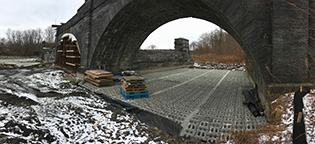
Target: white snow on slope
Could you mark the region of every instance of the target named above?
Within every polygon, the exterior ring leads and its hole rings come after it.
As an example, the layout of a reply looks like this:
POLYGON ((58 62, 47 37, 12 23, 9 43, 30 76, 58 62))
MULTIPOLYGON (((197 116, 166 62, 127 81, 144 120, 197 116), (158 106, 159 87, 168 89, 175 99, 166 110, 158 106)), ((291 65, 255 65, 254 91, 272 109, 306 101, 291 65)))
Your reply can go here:
POLYGON ((312 90, 311 93, 306 95, 303 99, 304 107, 303 111, 304 115, 305 127, 306 132, 306 136, 308 144, 315 144, 315 90, 312 90))
POLYGON ((76 91, 75 87, 67 80, 65 80, 63 79, 64 71, 60 70, 54 70, 56 71, 51 71, 42 73, 38 73, 28 76, 24 82, 25 83, 30 87, 40 90, 40 92, 46 93, 49 92, 54 92, 62 94, 65 94, 70 93, 76 91))
MULTIPOLYGON (((288 93, 272 102, 272 103, 279 102, 282 104, 280 108, 283 112, 284 113, 280 116, 282 117, 282 121, 280 125, 278 127, 279 129, 284 128, 284 130, 279 133, 275 132, 275 135, 271 136, 262 133, 259 139, 259 143, 264 143, 271 140, 271 141, 283 143, 292 143, 293 126, 294 116, 294 107, 293 103, 294 97, 294 93, 288 93)), ((304 107, 303 111, 306 130, 306 136, 308 144, 315 144, 315 100, 315 90, 312 90, 311 93, 310 93, 303 97, 304 107)))
MULTIPOLYGON (((108 103, 104 102, 99 96, 87 94, 78 95, 71 93, 79 90, 77 86, 69 84, 69 82, 62 79, 64 72, 57 70, 49 70, 42 73, 36 73, 24 78, 16 75, 10 78, 23 83, 24 82, 28 86, 39 90, 44 93, 49 92, 55 92, 60 94, 60 96, 54 97, 37 97, 33 94, 36 99, 37 104, 29 105, 19 105, 9 104, 3 100, 0 100, 0 135, 4 135, 11 139, 22 139, 29 143, 148 143, 156 143, 153 141, 147 141, 149 136, 145 129, 149 128, 144 124, 137 120, 131 115, 123 111, 117 110, 113 113, 112 108, 108 108, 108 103), (94 129, 94 124, 106 114, 106 118, 102 119, 94 129), (61 86, 66 86, 61 88, 61 86)), ((8 80, 0 79, 0 94, 13 94, 7 96, 13 99, 16 97, 26 97, 31 99, 31 97, 25 95, 29 94, 27 88, 21 86, 24 84, 17 85, 13 82, 8 80)), ((24 72, 31 72, 27 70, 24 72)))

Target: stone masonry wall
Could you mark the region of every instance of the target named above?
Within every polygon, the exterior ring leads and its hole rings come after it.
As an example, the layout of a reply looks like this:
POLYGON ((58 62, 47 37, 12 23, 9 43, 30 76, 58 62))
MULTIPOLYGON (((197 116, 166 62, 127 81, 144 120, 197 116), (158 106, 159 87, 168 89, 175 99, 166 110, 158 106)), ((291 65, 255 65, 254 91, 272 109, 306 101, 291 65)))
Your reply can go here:
POLYGON ((193 64, 193 61, 189 54, 173 50, 139 50, 133 62, 133 69, 140 70, 152 69, 157 68, 168 67, 175 66, 188 65, 193 64))

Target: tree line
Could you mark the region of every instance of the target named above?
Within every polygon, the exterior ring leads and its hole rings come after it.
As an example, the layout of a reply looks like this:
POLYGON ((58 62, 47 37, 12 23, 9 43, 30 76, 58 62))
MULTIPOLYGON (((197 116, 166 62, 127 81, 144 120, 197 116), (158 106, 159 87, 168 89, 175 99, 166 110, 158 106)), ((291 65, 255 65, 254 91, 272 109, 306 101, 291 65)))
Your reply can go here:
POLYGON ((197 54, 210 53, 222 55, 227 55, 234 54, 236 50, 241 49, 240 45, 235 41, 233 37, 226 32, 221 29, 215 29, 214 31, 210 32, 204 33, 200 36, 198 41, 195 41, 190 44, 190 48, 197 54))
POLYGON ((214 31, 210 32, 204 33, 199 37, 198 41, 195 41, 190 44, 190 48, 192 57, 195 61, 202 62, 206 62, 225 63, 244 63, 246 58, 246 54, 245 53, 241 48, 239 44, 235 41, 233 37, 223 30, 221 29, 215 29, 214 31))
POLYGON ((0 55, 7 55, 14 56, 12 55, 19 56, 29 56, 40 55, 42 48, 42 43, 43 41, 50 42, 54 42, 55 36, 55 30, 50 26, 43 30, 41 28, 25 30, 21 31, 22 30, 13 30, 9 28, 6 32, 6 37, 0 38, 0 55))

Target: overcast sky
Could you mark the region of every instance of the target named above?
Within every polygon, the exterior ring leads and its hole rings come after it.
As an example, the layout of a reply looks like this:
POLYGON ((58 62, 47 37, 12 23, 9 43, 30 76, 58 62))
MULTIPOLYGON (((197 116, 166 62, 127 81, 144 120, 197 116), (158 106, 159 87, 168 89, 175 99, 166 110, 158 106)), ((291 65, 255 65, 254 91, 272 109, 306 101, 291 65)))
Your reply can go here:
MULTIPOLYGON (((9 27, 13 30, 19 30, 34 29, 39 28, 44 29, 53 24, 60 24, 60 22, 67 22, 70 18, 76 14, 78 8, 83 4, 85 0, 1 0, 0 5, 1 12, 0 15, 0 37, 6 37, 5 33, 9 27)), ((198 40, 199 37, 202 33, 209 32, 219 27, 209 22, 203 20, 191 18, 186 18, 173 21, 166 24, 155 30, 146 40, 140 48, 145 48, 151 45, 155 45, 161 49, 170 49, 174 48, 174 39, 179 37, 186 38, 190 40, 190 42, 198 40)))
POLYGON ((9 27, 13 30, 18 30, 33 29, 40 28, 44 29, 53 24, 68 21, 72 16, 74 16, 78 8, 83 4, 85 0, 1 0, 0 3, 0 37, 6 37, 5 33, 9 27))
POLYGON ((156 45, 158 49, 173 49, 174 47, 174 39, 177 38, 185 38, 189 40, 190 42, 197 41, 200 35, 206 32, 209 32, 214 30, 219 27, 216 25, 207 21, 199 19, 193 18, 183 18, 185 19, 180 19, 173 21, 170 22, 163 25, 150 34, 149 36, 144 42, 141 47, 143 49, 151 45, 156 45))

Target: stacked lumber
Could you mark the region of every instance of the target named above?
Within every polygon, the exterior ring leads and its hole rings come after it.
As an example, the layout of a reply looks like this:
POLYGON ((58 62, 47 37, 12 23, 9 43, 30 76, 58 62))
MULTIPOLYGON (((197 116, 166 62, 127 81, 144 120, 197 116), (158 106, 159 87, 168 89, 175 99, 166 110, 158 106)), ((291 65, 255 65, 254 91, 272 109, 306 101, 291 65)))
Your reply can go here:
POLYGON ((85 77, 85 79, 86 81, 91 83, 97 86, 109 86, 113 85, 113 81, 112 76, 114 75, 110 72, 102 70, 89 70, 85 71, 86 76, 85 77))
POLYGON ((123 95, 125 99, 131 99, 144 98, 149 96, 148 92, 147 87, 144 82, 144 79, 142 77, 138 76, 123 76, 121 81, 122 83, 120 89, 121 94, 123 95))
POLYGON ((78 45, 77 41, 74 41, 72 36, 70 35, 65 35, 62 37, 62 41, 59 44, 57 48, 57 65, 61 67, 65 68, 71 71, 72 72, 76 72, 78 67, 80 66, 81 59, 80 58, 80 49, 78 45))

